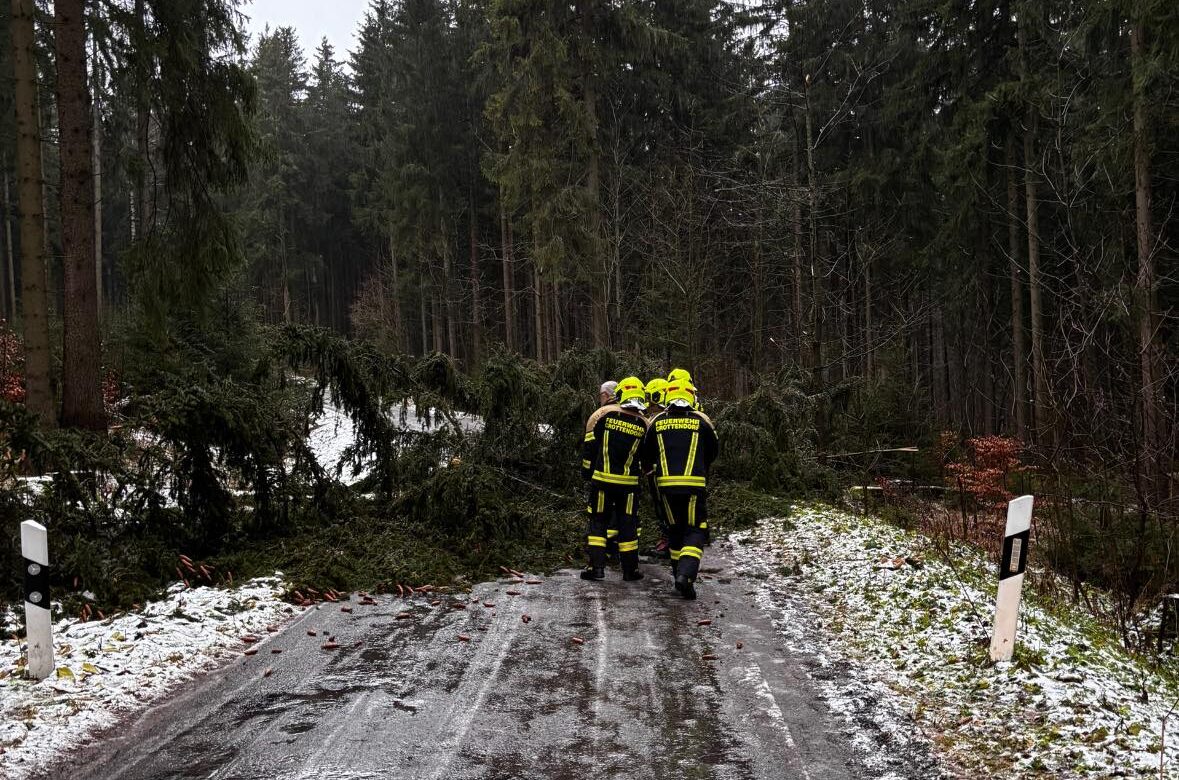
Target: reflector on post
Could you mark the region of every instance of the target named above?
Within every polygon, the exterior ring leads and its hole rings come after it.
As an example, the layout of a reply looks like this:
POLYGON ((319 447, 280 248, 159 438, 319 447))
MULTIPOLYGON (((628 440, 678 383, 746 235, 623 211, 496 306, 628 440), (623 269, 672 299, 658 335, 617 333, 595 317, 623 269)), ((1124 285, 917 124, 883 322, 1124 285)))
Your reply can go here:
POLYGON ((999 569, 999 579, 993 636, 990 648, 990 656, 993 661, 1009 661, 1013 654, 1023 580, 1027 561, 1031 521, 1034 498, 1027 494, 1009 502, 1007 521, 999 569))
POLYGON ((47 535, 45 527, 34 521, 24 521, 21 525, 21 545, 23 561, 24 593, 27 635, 27 674, 37 679, 46 679, 54 669, 48 569, 49 565, 47 535))

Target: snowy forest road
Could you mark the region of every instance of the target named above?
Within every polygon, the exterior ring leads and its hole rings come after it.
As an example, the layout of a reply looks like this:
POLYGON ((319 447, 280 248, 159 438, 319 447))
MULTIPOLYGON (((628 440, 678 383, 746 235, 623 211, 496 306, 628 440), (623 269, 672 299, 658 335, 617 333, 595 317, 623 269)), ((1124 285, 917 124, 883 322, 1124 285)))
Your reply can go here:
POLYGON ((705 558, 714 575, 701 583, 699 601, 685 602, 673 593, 667 569, 645 564, 646 580, 624 584, 613 571, 605 583, 584 583, 571 571, 560 571, 536 584, 484 583, 463 596, 379 597, 376 607, 351 603, 351 614, 330 603, 307 611, 281 632, 258 645, 258 652, 204 678, 87 750, 77 752, 51 776, 111 780, 151 778, 323 778, 333 780, 368 778, 550 778, 712 778, 737 780, 931 777, 928 756, 906 756, 881 733, 867 735, 876 752, 892 753, 890 773, 870 769, 860 748, 865 733, 850 734, 848 721, 833 713, 814 690, 807 658, 788 650, 769 619, 750 604, 751 583, 730 572, 724 553, 714 547, 705 558), (339 648, 322 649, 326 636, 334 636, 339 648))

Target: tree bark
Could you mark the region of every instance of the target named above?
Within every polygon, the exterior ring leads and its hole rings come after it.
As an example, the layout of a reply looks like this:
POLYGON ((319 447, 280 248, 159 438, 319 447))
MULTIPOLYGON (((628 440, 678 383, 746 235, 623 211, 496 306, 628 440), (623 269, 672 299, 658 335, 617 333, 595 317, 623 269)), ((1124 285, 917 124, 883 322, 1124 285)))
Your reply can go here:
POLYGON ((65 426, 105 431, 106 422, 101 383, 101 342, 98 324, 98 304, 94 270, 95 246, 94 220, 95 215, 91 128, 92 120, 88 82, 84 0, 58 0, 54 3, 57 76, 57 108, 59 120, 61 174, 60 185, 64 287, 63 398, 62 421, 65 426))
MULTIPOLYGON (((1038 125, 1038 116, 1034 106, 1029 100, 1026 110, 1025 124, 1023 130, 1024 164, 1028 257, 1028 281, 1031 328, 1033 433, 1036 443, 1051 446, 1054 426, 1050 418, 1049 384, 1047 374, 1044 339, 1043 312, 1039 265, 1040 249, 1038 210, 1038 175, 1036 169, 1035 141, 1038 125)), ((1018 30, 1018 41, 1020 52, 1021 79, 1026 83, 1029 77, 1029 66, 1027 60, 1027 15, 1021 12, 1018 30)))
POLYGON ((865 375, 870 382, 873 378, 874 372, 874 353, 873 330, 872 258, 868 256, 863 259, 864 265, 864 331, 863 338, 865 375))
POLYGON ((806 348, 803 301, 803 240, 802 197, 799 189, 801 182, 801 162, 796 138, 793 151, 794 187, 795 191, 792 198, 792 213, 794 248, 792 270, 793 274, 792 306, 795 334, 795 355, 797 364, 801 368, 806 362, 806 348))
POLYGON ((1027 413, 1026 351, 1024 335, 1023 283, 1021 278, 1020 251, 1019 189, 1016 174, 1017 163, 1014 131, 1010 131, 1006 140, 1005 159, 1007 176, 1008 246, 1010 277, 1012 360, 1014 425, 1016 437, 1021 440, 1027 440, 1027 413))
POLYGON ((430 294, 431 321, 433 342, 433 351, 442 353, 446 353, 445 330, 443 304, 440 298, 437 280, 432 278, 430 294))
POLYGON ((135 0, 135 15, 137 27, 136 88, 136 163, 134 177, 135 199, 134 218, 131 231, 133 240, 142 239, 151 228, 151 215, 152 207, 147 188, 147 173, 150 166, 150 123, 151 111, 148 86, 149 74, 145 59, 147 49, 147 17, 144 0, 135 0))
POLYGON ((1145 485, 1144 494, 1151 503, 1161 499, 1165 490, 1165 454, 1161 435, 1162 419, 1157 362, 1157 324, 1155 292, 1155 239, 1152 221, 1152 182, 1150 164, 1150 140, 1144 79, 1146 75, 1143 50, 1145 27, 1141 19, 1135 19, 1131 27, 1130 34, 1132 69, 1136 225, 1137 265, 1134 287, 1134 305, 1139 357, 1141 410, 1140 469, 1145 485))
POLYGON ((506 209, 501 195, 500 202, 502 287, 503 285, 504 331, 505 345, 510 352, 516 350, 515 332, 514 279, 512 251, 512 237, 510 221, 506 213, 506 209))
MULTIPOLYGON (((389 265, 390 306, 392 314, 395 349, 399 351, 408 351, 408 346, 402 312, 401 296, 398 263, 396 252, 396 244, 391 228, 388 239, 389 265)), ((381 285, 383 291, 385 287, 383 279, 381 285)))
POLYGON ((442 288, 441 297, 443 306, 447 351, 450 356, 458 358, 460 353, 457 335, 457 316, 456 304, 452 293, 453 277, 451 251, 449 244, 443 248, 442 288))
POLYGON ((25 353, 26 407, 38 416, 42 425, 53 426, 56 422, 50 379, 50 360, 46 266, 42 157, 35 57, 34 0, 12 0, 10 27, 13 55, 18 191, 20 215, 21 261, 21 320, 25 353))
POLYGON ((812 380, 815 390, 823 386, 824 378, 822 349, 823 303, 823 278, 819 268, 819 256, 817 221, 818 200, 817 183, 814 155, 813 125, 810 108, 808 76, 808 84, 805 94, 805 123, 806 129, 809 211, 811 308, 810 324, 812 332, 811 349, 811 360, 812 380))
POLYGON ((430 299, 428 293, 426 275, 425 273, 419 273, 419 300, 418 304, 419 318, 419 326, 421 350, 421 355, 424 356, 430 352, 429 328, 427 318, 430 305, 430 299))
POLYGON ((1038 210, 1038 177, 1034 169, 1034 139, 1036 123, 1033 111, 1029 110, 1029 127, 1025 128, 1024 141, 1025 189, 1027 220, 1029 302, 1030 306, 1033 388, 1034 431, 1037 443, 1051 446, 1053 438, 1053 425, 1050 415, 1049 387, 1045 355, 1042 295, 1040 277, 1040 248, 1038 210))
POLYGON ((560 298, 560 283, 554 279, 551 284, 550 307, 552 325, 550 331, 550 351, 549 360, 556 360, 562 349, 562 328, 560 298))
POLYGON ((534 340, 534 348, 536 359, 542 363, 545 359, 546 349, 545 351, 543 304, 544 297, 542 279, 539 267, 534 258, 533 263, 533 288, 534 340))
POLYGON ((482 293, 480 273, 477 214, 474 188, 472 184, 469 200, 469 251, 470 273, 472 292, 472 301, 471 352, 469 358, 469 368, 473 368, 478 365, 482 354, 482 293))
MULTIPOLYGON (((579 0, 576 5, 576 12, 581 22, 582 43, 580 64, 584 115, 586 122, 584 139, 588 146, 588 155, 585 184, 585 202, 589 251, 591 256, 590 271, 593 342, 595 347, 602 348, 611 346, 608 298, 608 270, 603 249, 601 215, 600 180, 601 165, 598 142, 597 87, 591 56, 594 51, 593 7, 597 4, 589 0, 579 0)), ((554 314, 556 304, 553 300, 554 314)))
MULTIPOLYGON (((765 285, 762 275, 762 259, 761 242, 759 237, 755 237, 753 241, 751 264, 751 293, 753 297, 750 319, 750 369, 755 372, 760 372, 763 361, 762 350, 766 315, 765 296, 763 292, 765 285)), ((760 225, 758 230, 760 234, 760 225)))
POLYGON ((103 303, 103 271, 102 188, 101 139, 101 75, 97 63, 97 46, 95 52, 95 71, 94 75, 95 97, 93 104, 93 137, 92 152, 94 203, 94 263, 97 316, 101 323, 103 303))
POLYGON ((2 204, 4 224, 5 265, 4 288, 5 316, 11 326, 16 319, 15 268, 14 244, 12 224, 13 218, 7 158, 3 158, 0 162, 3 172, 3 200, 2 204))

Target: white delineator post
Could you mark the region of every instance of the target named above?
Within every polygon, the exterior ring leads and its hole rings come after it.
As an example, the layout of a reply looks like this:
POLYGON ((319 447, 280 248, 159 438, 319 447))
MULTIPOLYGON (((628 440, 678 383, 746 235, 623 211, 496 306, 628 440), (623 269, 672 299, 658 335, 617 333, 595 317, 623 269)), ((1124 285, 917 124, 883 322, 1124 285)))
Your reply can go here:
POLYGON ((54 666, 49 591, 47 531, 45 527, 35 521, 24 521, 21 525, 21 542, 24 570, 24 589, 27 635, 27 674, 37 679, 44 679, 52 673, 54 666))
POLYGON ((1028 551, 1034 496, 1026 495, 1009 502, 1008 513, 999 571, 999 579, 993 635, 989 653, 993 662, 1011 660, 1013 654, 1020 602, 1028 551))

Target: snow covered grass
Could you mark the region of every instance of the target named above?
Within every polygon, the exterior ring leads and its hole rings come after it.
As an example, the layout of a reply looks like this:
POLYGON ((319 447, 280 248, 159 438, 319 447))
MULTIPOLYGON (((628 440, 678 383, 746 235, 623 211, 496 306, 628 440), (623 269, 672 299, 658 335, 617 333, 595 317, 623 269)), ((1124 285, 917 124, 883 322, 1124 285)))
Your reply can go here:
MULTIPOLYGON (((819 655, 820 668, 813 673, 828 702, 850 720, 870 716, 888 733, 914 732, 929 742, 955 772, 1017 778, 1158 777, 1163 719, 1179 697, 1175 676, 1154 669, 1123 651, 1115 636, 1082 612, 1039 599, 1026 583, 1014 661, 994 664, 988 656, 996 582, 994 564, 973 548, 941 549, 932 541, 878 521, 824 506, 793 506, 789 518, 765 520, 754 529, 732 534, 733 551, 745 574, 760 582, 754 598, 769 612, 789 640, 819 655), (878 697, 892 700, 881 708, 878 697)), ((1172 776, 1179 776, 1179 709, 1169 721, 1165 763, 1172 776)))
POLYGON ((280 600, 283 582, 279 576, 255 579, 233 589, 171 587, 161 600, 146 604, 142 609, 99 621, 63 620, 54 624, 56 673, 41 682, 25 678, 21 640, 11 640, 0 644, 0 776, 15 780, 34 775, 66 750, 86 744, 96 732, 106 729, 243 647, 242 636, 263 636, 294 614, 295 608, 280 600))

